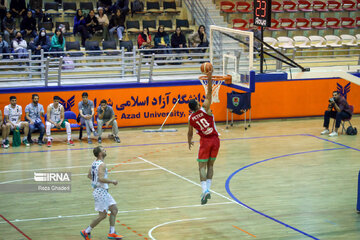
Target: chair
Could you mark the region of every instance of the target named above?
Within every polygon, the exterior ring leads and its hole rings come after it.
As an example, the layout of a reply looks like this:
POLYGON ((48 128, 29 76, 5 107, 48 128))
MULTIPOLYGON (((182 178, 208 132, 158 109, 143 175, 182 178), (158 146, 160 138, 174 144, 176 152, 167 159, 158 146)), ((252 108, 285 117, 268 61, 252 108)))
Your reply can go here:
MULTIPOLYGON (((351 126, 352 126, 351 122, 352 116, 351 114, 350 118, 346 119, 343 119, 341 122, 341 126, 342 130, 341 132, 343 135, 345 131, 346 133, 345 123, 348 122, 350 127, 351 126)), ((354 113, 354 107, 353 105, 349 105, 349 107, 352 113, 353 111, 354 113)), ((336 119, 334 119, 333 124, 332 131, 334 130, 336 119)))
POLYGON ((299 48, 304 49, 312 48, 311 47, 310 42, 309 38, 308 38, 304 36, 295 36, 293 37, 294 41, 294 45, 299 48))
POLYGON ((352 0, 342 0, 343 10, 348 11, 357 11, 357 2, 356 2, 352 0))
POLYGON ((234 19, 232 20, 233 24, 233 28, 232 26, 233 29, 242 30, 248 30, 248 26, 247 28, 248 22, 246 20, 242 19, 234 19))
MULTIPOLYGON (((103 41, 102 44, 102 49, 105 50, 115 50, 117 49, 116 45, 116 41, 114 40, 110 40, 112 41, 103 41)), ((107 55, 117 55, 121 53, 118 51, 105 51, 103 52, 107 55)))
POLYGON ((236 4, 230 1, 221 1, 220 4, 220 11, 224 13, 235 13, 236 11, 235 9, 234 11, 235 5, 236 4))
POLYGON ((75 42, 70 41, 66 41, 65 43, 66 49, 69 53, 67 54, 71 57, 80 57, 84 55, 83 52, 80 51, 80 42, 78 41, 73 41, 75 42))
POLYGON ((324 37, 326 40, 326 42, 327 46, 334 47, 332 48, 342 47, 341 40, 341 38, 337 36, 333 35, 327 35, 324 37))
POLYGON ((328 28, 335 29, 339 29, 341 28, 340 23, 341 23, 340 19, 332 17, 328 17, 327 19, 326 17, 326 27, 328 28))
POLYGON ((59 10, 58 7, 59 6, 57 2, 45 2, 44 9, 45 9, 45 13, 46 13, 53 16, 59 16, 62 14, 57 10, 59 10))
POLYGON ((289 18, 282 18, 278 19, 280 20, 280 28, 287 30, 296 30, 296 25, 295 21, 289 18))
POLYGON ((326 45, 326 41, 323 37, 315 35, 311 35, 313 36, 309 36, 310 42, 311 40, 310 44, 312 47, 319 48, 324 48, 328 47, 326 45))
POLYGON ((142 21, 143 25, 143 28, 149 28, 149 31, 155 33, 153 32, 157 32, 156 24, 156 20, 144 20, 142 21))
POLYGON ((327 6, 327 2, 316 0, 314 0, 313 3, 313 9, 318 12, 326 12, 328 11, 327 6))
POLYGON ((344 34, 340 35, 341 40, 342 44, 342 45, 350 47, 354 47, 358 46, 356 37, 348 34, 344 34))
POLYGON ((52 36, 54 35, 53 28, 53 23, 51 22, 40 22, 39 21, 38 26, 39 31, 41 28, 45 28, 46 32, 47 30, 47 34, 48 36, 52 36))
POLYGON ((236 11, 242 13, 251 13, 252 11, 251 7, 253 6, 248 2, 246 1, 238 1, 236 4, 236 11))
MULTIPOLYGON (((280 48, 279 47, 278 44, 278 40, 274 38, 270 37, 264 37, 263 39, 265 43, 269 44, 272 47, 276 49, 280 48)), ((271 49, 265 45, 264 47, 267 49, 271 49)))
POLYGON ((279 37, 277 38, 279 45, 279 47, 285 49, 295 49, 294 40, 288 37, 279 37))
POLYGON ((61 24, 65 26, 65 29, 66 31, 64 35, 66 36, 70 36, 74 34, 72 33, 74 32, 70 31, 70 23, 68 22, 56 22, 55 25, 57 29, 61 24))
POLYGON ((146 1, 146 6, 148 14, 149 13, 156 14, 160 14, 164 12, 160 10, 160 4, 159 2, 151 1, 146 1))
POLYGON ((280 28, 280 23, 279 21, 275 19, 271 19, 271 27, 268 28, 268 30, 273 31, 283 30, 280 28))
POLYGON ((320 18, 316 18, 318 17, 314 18, 310 18, 311 22, 311 27, 319 30, 326 29, 326 21, 324 19, 320 18))
POLYGON ((63 2, 63 10, 64 14, 71 16, 72 16, 76 15, 77 5, 76 7, 76 2, 63 2))
POLYGON ((344 28, 353 29, 351 28, 356 28, 355 23, 355 21, 356 19, 349 17, 341 17, 341 27, 344 28))
POLYGON ((283 3, 283 8, 285 12, 296 12, 298 11, 297 7, 297 3, 293 1, 285 0, 283 3))
POLYGON ((306 30, 310 30, 311 28, 311 23, 309 19, 305 18, 296 18, 296 27, 299 29, 306 30))
POLYGON ((194 30, 190 29, 188 20, 186 19, 176 19, 176 27, 180 26, 183 32, 185 33, 189 33, 194 32, 192 31, 194 30))
POLYGON ((170 14, 178 14, 181 12, 179 11, 178 11, 176 7, 176 2, 174 1, 168 0, 163 2, 163 9, 165 13, 170 14))
POLYGON ((97 41, 86 41, 85 44, 85 50, 88 51, 98 51, 96 52, 91 52, 87 54, 90 56, 98 56, 102 54, 102 52, 97 52, 99 51, 94 49, 100 49, 99 44, 99 42, 97 41))
POLYGON ((89 11, 94 9, 93 4, 92 2, 80 2, 80 9, 83 10, 89 11))
POLYGON ((130 33, 131 34, 138 34, 142 31, 140 29, 140 25, 139 21, 126 21, 126 31, 130 33))
POLYGON ((172 20, 159 20, 159 26, 162 25, 164 26, 164 30, 167 31, 173 32, 174 31, 173 26, 172 20))
POLYGON ((278 13, 280 12, 284 12, 284 9, 283 11, 281 2, 277 1, 275 1, 273 0, 272 3, 272 12, 278 13))
POLYGON ((357 34, 355 35, 356 39, 356 43, 360 45, 360 34, 357 34))
POLYGON ((312 3, 310 1, 306 0, 299 0, 298 3, 298 10, 304 12, 311 12, 313 11, 312 7, 312 3))
POLYGON ((356 28, 360 28, 360 17, 356 17, 355 20, 355 24, 356 28))
POLYGON ((329 10, 334 12, 338 12, 342 11, 342 3, 335 0, 329 0, 328 3, 328 8, 329 10))
POLYGON ((357 9, 360 10, 360 0, 357 0, 357 9))
MULTIPOLYGON (((65 119, 70 120, 75 120, 76 123, 77 118, 76 114, 74 112, 70 111, 65 111, 64 116, 65 119)), ((69 121, 71 128, 76 128, 81 126, 75 123, 72 123, 69 121)))

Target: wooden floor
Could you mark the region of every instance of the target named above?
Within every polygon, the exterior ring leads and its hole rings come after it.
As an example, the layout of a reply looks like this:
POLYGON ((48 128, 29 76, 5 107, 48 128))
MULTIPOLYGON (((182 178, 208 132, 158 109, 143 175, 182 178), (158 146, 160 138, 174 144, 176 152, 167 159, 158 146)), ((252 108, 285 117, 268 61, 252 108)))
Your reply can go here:
MULTIPOLYGON (((333 138, 320 135, 322 123, 321 118, 307 119, 255 121, 246 132, 241 124, 226 130, 224 124, 217 124, 221 137, 221 148, 215 165, 212 198, 205 207, 200 205, 200 187, 196 160, 198 141, 192 151, 188 150, 186 142, 187 126, 175 126, 179 132, 169 133, 143 133, 141 129, 121 129, 122 144, 106 139, 102 145, 107 147, 107 161, 110 178, 119 180, 119 185, 110 187, 109 191, 118 203, 117 232, 125 236, 127 240, 148 239, 168 240, 233 239, 283 239, 289 240, 312 239, 360 239, 360 216, 356 211, 357 189, 360 155, 360 137, 343 135, 333 138)), ((91 149, 98 144, 89 145, 85 142, 76 141, 74 147, 66 146, 64 134, 55 137, 53 148, 34 146, 27 148, 23 147, 0 150, 0 183, 23 184, 33 183, 33 172, 68 171, 72 173, 72 193, 0 193, 0 214, 11 222, 19 231, 4 220, 0 219, 0 240, 41 239, 77 240, 82 239, 79 233, 96 216, 90 183, 86 176, 88 168, 94 159, 91 149)), ((108 220, 105 220, 92 231, 93 240, 105 239, 109 228, 108 220)), ((360 116, 355 116, 352 121, 355 126, 360 126, 360 116)))

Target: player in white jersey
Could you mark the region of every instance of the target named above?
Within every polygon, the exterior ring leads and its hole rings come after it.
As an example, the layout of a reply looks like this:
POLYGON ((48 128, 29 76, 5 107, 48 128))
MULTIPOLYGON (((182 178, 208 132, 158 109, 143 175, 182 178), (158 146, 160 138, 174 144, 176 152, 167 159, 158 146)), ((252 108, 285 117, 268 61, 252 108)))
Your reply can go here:
POLYGON ((92 221, 92 223, 85 229, 80 232, 85 240, 91 240, 91 230, 106 218, 108 209, 111 211, 110 216, 110 230, 108 235, 108 239, 122 239, 123 236, 119 235, 115 232, 115 222, 118 211, 115 200, 113 198, 108 192, 108 184, 112 184, 116 185, 119 183, 115 180, 111 180, 107 178, 107 169, 104 160, 106 156, 106 150, 102 146, 98 146, 93 149, 94 154, 97 159, 93 162, 88 174, 88 178, 91 179, 91 184, 94 189, 93 195, 95 202, 95 211, 98 211, 99 213, 98 217, 92 221))
POLYGON ((56 96, 54 96, 53 101, 47 108, 46 134, 48 139, 47 146, 51 148, 51 139, 52 141, 51 134, 51 128, 56 128, 60 129, 65 127, 66 128, 67 136, 67 141, 68 145, 72 145, 73 146, 74 144, 71 138, 71 126, 69 122, 65 121, 64 116, 64 107, 59 103, 60 101, 60 97, 56 96))
POLYGON ((23 141, 22 141, 26 146, 30 146, 30 145, 27 139, 29 129, 29 125, 28 122, 25 122, 21 121, 22 115, 22 107, 19 105, 17 105, 17 100, 15 96, 11 96, 10 99, 10 104, 4 107, 4 114, 8 132, 7 131, 7 136, 9 136, 10 132, 17 128, 22 129, 24 129, 24 134, 23 141))
POLYGON ((8 126, 5 124, 3 116, 1 110, 0 111, 0 128, 2 131, 2 144, 1 144, 3 148, 7 148, 9 147, 8 132, 10 128, 10 126, 8 126))

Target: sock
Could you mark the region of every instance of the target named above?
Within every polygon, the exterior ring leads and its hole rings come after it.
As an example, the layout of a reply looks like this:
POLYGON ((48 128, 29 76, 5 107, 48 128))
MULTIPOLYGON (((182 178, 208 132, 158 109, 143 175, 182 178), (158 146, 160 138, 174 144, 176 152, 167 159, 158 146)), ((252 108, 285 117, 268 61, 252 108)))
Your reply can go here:
POLYGON ((4 139, 3 138, 2 143, 5 143, 6 140, 4 139))
POLYGON ((115 233, 115 227, 114 226, 110 226, 110 233, 115 233))
POLYGON ((211 179, 207 179, 206 182, 207 186, 207 190, 210 190, 211 185, 212 181, 211 179))
POLYGON ((89 234, 91 232, 92 228, 93 227, 88 226, 85 231, 85 232, 89 234))
POLYGON ((207 189, 207 185, 206 181, 201 181, 202 192, 205 193, 207 189))
POLYGON ((27 138, 26 135, 24 138, 23 136, 23 141, 28 139, 27 138))

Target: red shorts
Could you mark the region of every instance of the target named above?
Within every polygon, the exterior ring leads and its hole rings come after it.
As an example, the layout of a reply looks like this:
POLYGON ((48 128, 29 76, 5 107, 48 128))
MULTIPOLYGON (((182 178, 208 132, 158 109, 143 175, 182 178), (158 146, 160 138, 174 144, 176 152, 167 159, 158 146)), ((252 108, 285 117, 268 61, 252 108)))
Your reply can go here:
POLYGON ((200 140, 200 144, 198 156, 197 162, 206 162, 209 160, 215 160, 217 156, 219 150, 220 144, 220 140, 218 136, 214 136, 210 137, 202 137, 200 140))

